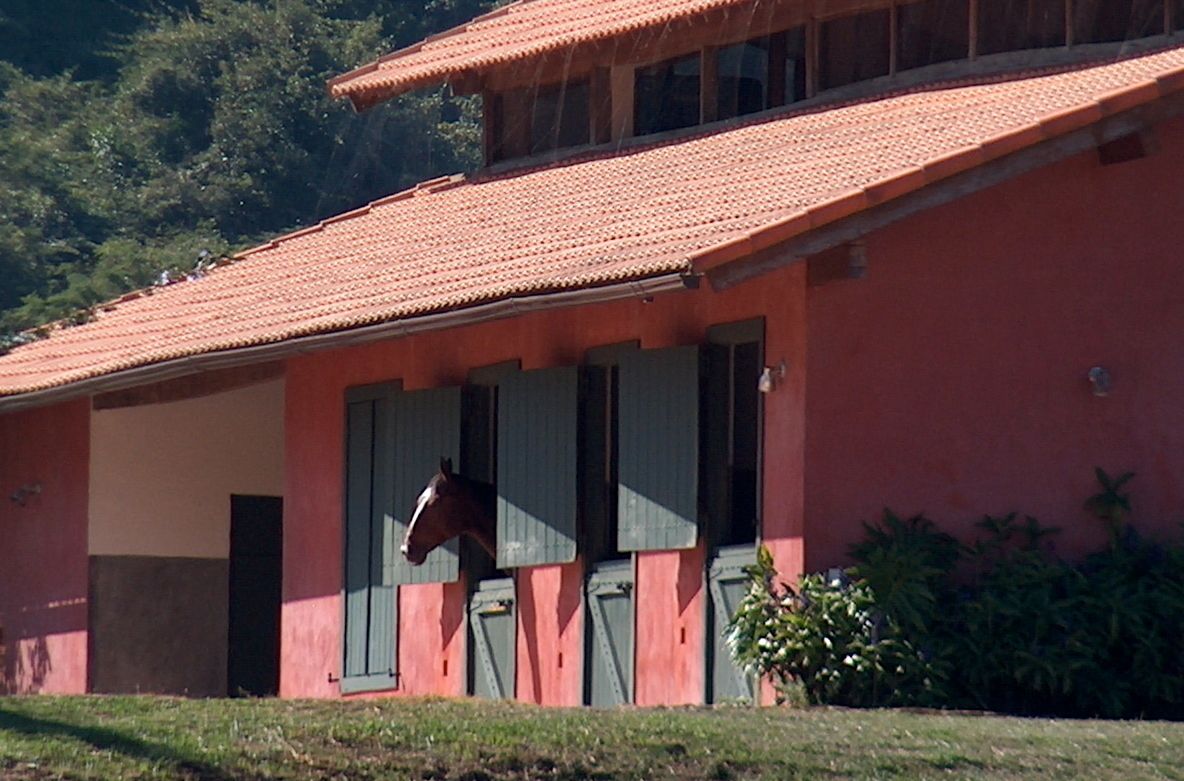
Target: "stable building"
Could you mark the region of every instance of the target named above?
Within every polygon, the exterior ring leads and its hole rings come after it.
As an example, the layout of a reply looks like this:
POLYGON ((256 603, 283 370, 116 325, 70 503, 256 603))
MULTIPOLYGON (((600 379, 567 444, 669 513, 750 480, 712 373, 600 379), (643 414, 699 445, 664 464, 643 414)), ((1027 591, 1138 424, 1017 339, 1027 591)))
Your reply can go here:
POLYGON ((1097 467, 1139 473, 1134 523, 1149 534, 1170 534, 1184 507, 1184 361, 1184 272, 1177 222, 1184 194, 1184 0, 522 0, 331 81, 329 91, 362 110, 411 90, 444 84, 483 103, 485 166, 475 174, 435 180, 228 258, 187 280, 133 293, 0 356, 0 689, 12 692, 170 692, 206 696, 247 692, 295 697, 470 694, 554 705, 685 704, 760 698, 760 687, 733 666, 719 636, 759 544, 768 546, 785 578, 846 563, 847 549, 884 508, 927 513, 953 534, 968 535, 981 514, 1020 510, 1061 526, 1067 552, 1094 546, 1106 533, 1081 509, 1097 467), (442 456, 497 490, 496 556, 455 538, 414 568, 398 554, 411 510, 442 456))

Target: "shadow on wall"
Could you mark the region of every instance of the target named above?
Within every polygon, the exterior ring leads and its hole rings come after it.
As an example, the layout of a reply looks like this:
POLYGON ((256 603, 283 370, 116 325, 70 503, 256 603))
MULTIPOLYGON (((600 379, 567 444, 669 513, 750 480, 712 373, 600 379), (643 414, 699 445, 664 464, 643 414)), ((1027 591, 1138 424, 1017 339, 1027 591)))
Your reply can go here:
MULTIPOLYGON (((78 599, 34 607, 18 606, 7 615, 0 611, 0 694, 16 694, 35 693, 43 690, 55 671, 55 661, 50 640, 53 636, 75 633, 86 629, 85 599, 78 599)), ((69 669, 69 659, 64 666, 69 669)))
POLYGON ((40 690, 44 685, 52 666, 47 639, 42 635, 18 641, 10 640, 0 628, 0 670, 3 674, 0 680, 0 694, 14 694, 40 690))
POLYGON ((129 757, 172 764, 179 777, 195 777, 207 781, 229 781, 233 776, 218 768, 181 753, 163 744, 144 740, 113 729, 75 724, 64 721, 35 717, 19 713, 0 707, 0 731, 38 738, 62 738, 90 744, 95 750, 115 752, 129 757))

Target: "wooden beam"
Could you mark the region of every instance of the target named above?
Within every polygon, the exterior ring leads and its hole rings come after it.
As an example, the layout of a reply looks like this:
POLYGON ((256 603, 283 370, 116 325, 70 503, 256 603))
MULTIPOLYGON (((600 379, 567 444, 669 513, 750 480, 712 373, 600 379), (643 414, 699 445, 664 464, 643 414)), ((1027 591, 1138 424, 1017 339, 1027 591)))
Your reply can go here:
POLYGON ((611 92, 611 114, 612 118, 611 141, 618 143, 633 136, 634 132, 634 98, 635 80, 634 67, 627 65, 617 65, 612 67, 610 72, 611 92))
POLYGON ((700 60, 700 125, 716 121, 719 117, 719 48, 714 46, 708 46, 701 49, 700 60))
POLYGON ((612 140, 613 119, 612 114, 612 88, 610 72, 608 68, 596 68, 592 72, 590 84, 590 134, 591 142, 596 145, 608 143, 612 140))
POLYGON ((1092 150, 1128 135, 1141 133, 1168 119, 1184 115, 1184 95, 1178 95, 1103 119, 1094 125, 1027 148, 838 221, 790 239, 782 244, 706 272, 708 280, 716 291, 726 290, 748 280, 853 241, 921 212, 952 202, 1015 178, 1026 173, 1092 150))
POLYGON ((92 400, 92 409, 98 411, 175 402, 205 397, 277 379, 284 376, 286 366, 282 361, 205 372, 131 388, 95 395, 92 400))
POLYGON ((968 59, 972 61, 978 58, 979 13, 979 0, 969 0, 968 12, 969 16, 969 29, 968 38, 969 42, 968 59))

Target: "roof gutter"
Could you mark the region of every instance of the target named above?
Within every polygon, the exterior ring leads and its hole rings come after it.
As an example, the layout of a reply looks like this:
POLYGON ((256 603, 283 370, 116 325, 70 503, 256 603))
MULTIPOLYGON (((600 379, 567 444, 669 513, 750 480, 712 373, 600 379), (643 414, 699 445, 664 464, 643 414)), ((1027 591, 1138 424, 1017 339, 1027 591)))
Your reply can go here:
POLYGON ((381 323, 352 329, 292 338, 277 342, 184 357, 138 367, 36 391, 0 397, 0 414, 40 406, 206 372, 289 358, 321 350, 351 347, 441 330, 469 326, 546 310, 633 299, 647 301, 656 294, 675 292, 697 287, 698 278, 681 271, 644 279, 593 287, 508 298, 471 307, 381 323))

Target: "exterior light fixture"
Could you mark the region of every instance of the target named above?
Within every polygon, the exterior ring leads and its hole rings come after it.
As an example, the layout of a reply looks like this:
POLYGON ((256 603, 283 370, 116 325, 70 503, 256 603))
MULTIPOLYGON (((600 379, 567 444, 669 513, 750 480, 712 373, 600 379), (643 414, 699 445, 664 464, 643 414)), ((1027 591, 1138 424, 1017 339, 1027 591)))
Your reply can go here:
POLYGON ((26 505, 29 497, 33 495, 39 495, 42 491, 42 487, 40 483, 34 483, 20 486, 10 497, 10 501, 22 507, 26 505))
POLYGON ((765 394, 771 393, 780 383, 784 381, 787 371, 786 363, 782 360, 777 367, 765 366, 758 381, 757 389, 760 393, 765 394))
POLYGON ((1087 378, 1092 387, 1093 394, 1098 397, 1107 397, 1112 389, 1112 378, 1110 372, 1104 367, 1099 365, 1091 368, 1088 373, 1087 378))

